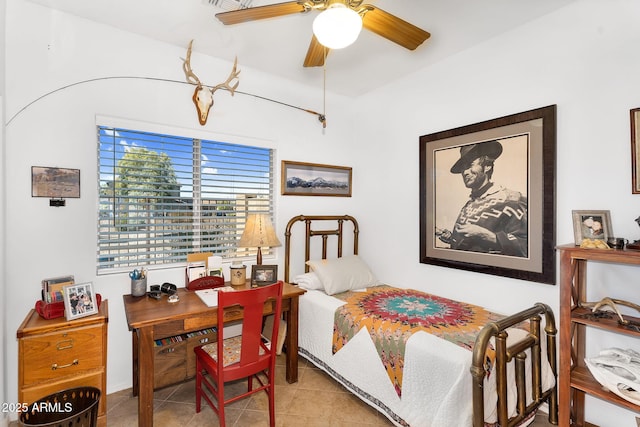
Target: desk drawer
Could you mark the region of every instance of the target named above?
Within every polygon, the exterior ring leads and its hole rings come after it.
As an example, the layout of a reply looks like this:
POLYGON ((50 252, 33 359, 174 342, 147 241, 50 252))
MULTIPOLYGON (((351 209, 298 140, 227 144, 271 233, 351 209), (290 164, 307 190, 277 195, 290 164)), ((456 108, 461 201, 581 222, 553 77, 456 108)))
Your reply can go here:
POLYGON ((158 346, 154 349, 154 388, 159 388, 171 384, 183 381, 186 377, 186 358, 187 354, 186 349, 187 345, 186 341, 182 341, 158 346))
POLYGON ((187 378, 191 378, 195 376, 196 372, 196 365, 194 349, 195 347, 209 343, 214 343, 217 339, 217 332, 213 329, 206 329, 193 334, 189 334, 187 341, 186 357, 187 371, 187 378))
POLYGON ((100 369, 105 365, 104 354, 102 346, 104 330, 102 326, 90 326, 90 327, 70 329, 63 332, 48 334, 25 338, 20 341, 21 351, 21 368, 24 376, 23 381, 24 386, 44 381, 49 381, 86 371, 94 369, 100 369))

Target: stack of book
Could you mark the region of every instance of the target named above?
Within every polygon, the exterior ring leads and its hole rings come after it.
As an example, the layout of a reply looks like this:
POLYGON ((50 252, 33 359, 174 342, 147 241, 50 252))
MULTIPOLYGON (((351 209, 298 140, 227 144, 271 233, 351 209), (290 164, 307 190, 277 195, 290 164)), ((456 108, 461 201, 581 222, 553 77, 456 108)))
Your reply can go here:
POLYGON ((64 286, 70 285, 75 283, 73 274, 65 276, 50 278, 42 280, 42 300, 47 303, 61 302, 64 300, 63 295, 63 290, 64 286))

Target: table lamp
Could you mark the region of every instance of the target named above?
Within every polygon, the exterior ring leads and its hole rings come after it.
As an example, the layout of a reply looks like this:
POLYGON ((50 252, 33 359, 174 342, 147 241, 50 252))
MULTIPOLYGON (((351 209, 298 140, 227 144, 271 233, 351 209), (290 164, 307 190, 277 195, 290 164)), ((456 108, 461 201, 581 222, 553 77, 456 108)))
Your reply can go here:
POLYGON ((244 231, 238 244, 239 247, 257 247, 257 265, 262 265, 262 258, 261 247, 271 247, 282 246, 276 235, 275 230, 267 214, 248 214, 244 231))

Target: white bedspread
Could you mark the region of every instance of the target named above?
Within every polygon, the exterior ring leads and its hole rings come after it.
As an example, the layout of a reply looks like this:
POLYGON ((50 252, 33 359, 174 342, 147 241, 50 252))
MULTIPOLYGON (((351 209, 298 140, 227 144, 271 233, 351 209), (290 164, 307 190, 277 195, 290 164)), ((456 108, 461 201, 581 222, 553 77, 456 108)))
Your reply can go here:
MULTIPOLYGON (((362 330, 334 355, 331 350, 335 309, 345 303, 320 291, 309 290, 300 299, 299 322, 299 353, 330 374, 363 400, 377 409, 398 426, 433 427, 472 426, 472 401, 471 352, 457 345, 424 332, 417 332, 407 342, 403 374, 402 397, 398 396, 389 379, 367 330, 362 330)), ((495 375, 491 375, 485 386, 485 415, 487 421, 495 421, 495 375)), ((543 391, 555 383, 550 369, 543 369, 543 391)), ((515 330, 509 333, 510 341, 524 335, 524 331, 515 330)), ((509 399, 510 410, 515 408, 515 389, 509 399)))

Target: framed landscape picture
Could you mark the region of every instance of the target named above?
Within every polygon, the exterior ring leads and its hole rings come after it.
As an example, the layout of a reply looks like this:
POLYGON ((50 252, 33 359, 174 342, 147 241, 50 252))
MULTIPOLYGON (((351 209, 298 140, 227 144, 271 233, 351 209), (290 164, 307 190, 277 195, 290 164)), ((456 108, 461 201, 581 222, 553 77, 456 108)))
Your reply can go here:
POLYGON ((351 197, 352 193, 352 168, 348 167, 299 162, 289 161, 282 161, 282 168, 281 191, 282 195, 313 196, 334 196, 351 197))
POLYGON ((32 166, 31 174, 32 176, 32 197, 61 198, 80 198, 80 169, 75 169, 48 167, 32 166))
POLYGON ((556 105, 541 108, 457 128, 421 136, 419 141, 420 157, 420 262, 430 264, 550 284, 555 284, 555 254, 554 250, 556 105))

